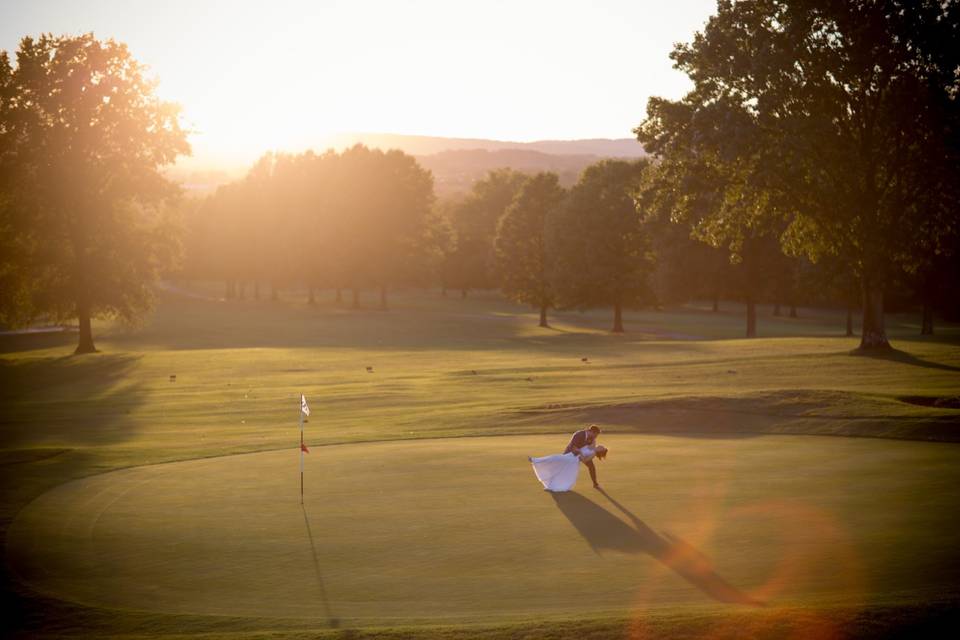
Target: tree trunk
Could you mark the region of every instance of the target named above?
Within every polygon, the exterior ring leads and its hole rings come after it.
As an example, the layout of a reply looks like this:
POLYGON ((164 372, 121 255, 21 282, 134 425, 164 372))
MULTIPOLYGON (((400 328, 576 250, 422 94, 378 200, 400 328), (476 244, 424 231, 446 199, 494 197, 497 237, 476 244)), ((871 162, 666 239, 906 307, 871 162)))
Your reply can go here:
POLYGON ((546 303, 540 303, 540 314, 539 327, 549 327, 547 320, 547 307, 546 303))
POLYGON ((441 296, 445 298, 447 297, 447 287, 445 283, 441 283, 441 296))
POLYGON ((339 304, 340 303, 342 303, 342 289, 339 287, 337 287, 336 290, 335 302, 339 304))
POLYGON ((316 305, 315 294, 315 290, 312 285, 308 285, 308 304, 312 305, 316 305))
POLYGON ((853 310, 852 305, 848 304, 847 306, 846 321, 846 336, 851 338, 854 334, 853 329, 853 310))
POLYGON ((467 289, 465 288, 463 289, 461 289, 461 297, 462 299, 466 299, 467 297, 467 289))
POLYGON ((612 332, 615 333, 623 333, 624 331, 622 320, 622 306, 619 298, 614 305, 614 322, 612 332))
POLYGON ((863 319, 860 345, 858 350, 867 350, 890 349, 890 345, 885 333, 883 301, 883 291, 881 287, 874 283, 865 280, 863 284, 863 319))
POLYGON ((925 298, 923 305, 922 326, 921 331, 921 335, 934 335, 933 324, 933 310, 928 298, 925 298))
POLYGON ((754 301, 752 296, 748 296, 746 301, 747 311, 747 315, 746 338, 752 338, 756 337, 756 310, 754 301))
POLYGON ((714 312, 718 312, 719 310, 719 293, 715 292, 713 296, 712 305, 712 311, 714 312))
POLYGON ((380 309, 385 311, 388 309, 387 300, 387 287, 384 285, 380 285, 380 309))
POLYGON ((253 285, 254 289, 253 291, 253 295, 255 300, 259 300, 260 298, 260 293, 259 282, 258 280, 254 280, 253 285))
POLYGON ((795 304, 791 303, 789 317, 792 318, 798 318, 797 309, 795 304))
POLYGON ((779 317, 781 314, 780 302, 776 302, 774 306, 773 315, 774 316, 779 317))
POLYGON ((278 301, 279 297, 278 288, 275 282, 271 282, 271 301, 278 301))
POLYGON ((357 288, 352 288, 352 307, 355 309, 359 309, 360 305, 359 292, 357 288))
POLYGON ((77 313, 79 324, 79 339, 75 354, 95 353, 97 351, 92 338, 91 313, 89 303, 85 301, 86 294, 81 292, 79 297, 81 298, 77 305, 77 313))

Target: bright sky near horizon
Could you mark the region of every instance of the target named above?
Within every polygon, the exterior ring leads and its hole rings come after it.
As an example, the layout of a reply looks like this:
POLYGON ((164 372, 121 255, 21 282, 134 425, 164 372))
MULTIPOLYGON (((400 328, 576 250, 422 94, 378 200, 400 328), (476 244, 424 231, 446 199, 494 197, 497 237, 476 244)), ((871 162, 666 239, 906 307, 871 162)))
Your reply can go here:
POLYGON ((230 1, 219 0, 0 0, 0 48, 13 53, 25 35, 95 32, 96 37, 123 40, 160 81, 159 96, 182 104, 197 162, 246 162, 268 149, 297 150, 321 145, 325 135, 341 132, 384 132, 522 141, 632 136, 631 129, 642 120, 648 96, 680 97, 690 86, 685 75, 673 69, 668 56, 674 42, 689 41, 715 9, 715 0, 632 1, 628 0, 313 0, 230 1))

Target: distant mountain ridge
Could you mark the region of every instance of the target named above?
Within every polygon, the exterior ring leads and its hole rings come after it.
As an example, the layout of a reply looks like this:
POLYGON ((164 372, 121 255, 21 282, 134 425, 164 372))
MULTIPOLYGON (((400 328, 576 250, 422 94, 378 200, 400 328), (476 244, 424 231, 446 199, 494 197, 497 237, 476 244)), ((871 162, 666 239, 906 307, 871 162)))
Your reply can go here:
POLYGON ((420 164, 433 173, 436 193, 441 197, 454 197, 470 190, 473 183, 482 178, 491 170, 507 167, 523 172, 532 173, 547 171, 557 173, 563 186, 572 186, 586 167, 604 158, 636 159, 647 155, 639 141, 630 138, 614 139, 553 140, 518 142, 471 138, 452 138, 429 136, 392 134, 357 133, 339 135, 330 139, 328 146, 339 151, 357 144, 384 149, 398 149, 415 156, 420 164))
POLYGON ((449 150, 431 154, 415 156, 420 165, 433 172, 436 195, 443 197, 453 196, 470 190, 474 182, 484 177, 489 171, 506 167, 525 173, 552 172, 557 174, 563 187, 575 184, 584 168, 600 160, 600 156, 585 154, 554 154, 528 149, 509 149, 475 149, 449 150))
POLYGON ((348 133, 330 137, 326 142, 326 146, 340 150, 358 143, 371 147, 378 147, 383 149, 396 148, 417 156, 428 155, 447 151, 468 150, 526 150, 555 155, 588 155, 610 158, 631 158, 642 157, 646 155, 641 144, 634 138, 605 139, 555 140, 546 140, 530 142, 519 142, 474 138, 453 138, 433 136, 409 135, 386 133, 348 133))
MULTIPOLYGON (((454 197, 470 190, 472 184, 494 169, 506 167, 529 173, 545 171, 557 173, 564 187, 572 185, 587 166, 605 158, 636 159, 647 155, 638 141, 630 138, 612 139, 554 140, 519 142, 472 138, 461 138, 383 133, 349 133, 328 137, 313 145, 305 144, 304 149, 310 148, 319 153, 331 148, 339 151, 357 144, 383 149, 398 149, 416 157, 419 163, 433 173, 437 195, 441 197, 454 197)), ((245 174, 246 168, 189 167, 176 165, 167 171, 168 177, 182 185, 188 193, 203 195, 245 174)))

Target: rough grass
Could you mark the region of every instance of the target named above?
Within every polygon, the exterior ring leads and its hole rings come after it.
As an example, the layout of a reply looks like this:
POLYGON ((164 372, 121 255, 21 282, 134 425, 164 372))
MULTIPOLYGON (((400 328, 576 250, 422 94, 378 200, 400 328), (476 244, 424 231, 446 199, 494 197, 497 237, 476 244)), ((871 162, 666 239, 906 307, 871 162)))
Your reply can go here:
MULTIPOLYGON (((561 433, 585 421, 601 421, 610 432, 723 436, 766 433, 814 433, 957 441, 960 411, 936 399, 956 396, 960 385, 960 352, 956 327, 945 327, 933 338, 919 339, 916 318, 890 318, 891 334, 898 351, 878 358, 851 356, 856 340, 841 337, 841 315, 801 309, 801 320, 761 318, 761 340, 741 340, 742 320, 735 309, 718 315, 696 307, 629 314, 627 336, 609 335, 606 313, 563 314, 553 320, 553 329, 537 329, 534 314, 491 297, 445 300, 430 294, 399 296, 390 312, 345 310, 326 302, 311 308, 297 301, 226 303, 166 294, 153 321, 136 330, 100 326, 100 354, 70 358, 72 336, 5 337, 0 343, 0 475, 0 516, 4 535, 15 514, 41 493, 71 479, 131 466, 289 447, 296 438, 296 399, 304 391, 315 411, 307 430, 312 444, 379 441, 444 436, 561 433)), ((13 595, 30 630, 54 633, 171 633, 300 632, 303 625, 256 619, 223 629, 225 617, 177 616, 83 607, 46 599, 20 586, 13 595)), ((854 609, 844 634, 880 619, 879 628, 897 629, 897 620, 926 619, 918 601, 927 597, 911 586, 881 614, 878 603, 854 609)), ((647 612, 653 628, 695 635, 717 623, 759 614, 712 610, 700 616, 685 606, 647 612)), ((570 637, 567 624, 516 623, 484 627, 491 637, 570 637)), ((573 624, 579 638, 620 628, 614 613, 573 624)), ((414 628, 439 637, 465 637, 480 629, 414 628)), ((415 632, 406 628, 363 631, 388 637, 415 632)), ((945 504, 931 509, 955 507, 956 495, 947 494, 945 504)), ((922 538, 888 541, 896 549, 922 538)))

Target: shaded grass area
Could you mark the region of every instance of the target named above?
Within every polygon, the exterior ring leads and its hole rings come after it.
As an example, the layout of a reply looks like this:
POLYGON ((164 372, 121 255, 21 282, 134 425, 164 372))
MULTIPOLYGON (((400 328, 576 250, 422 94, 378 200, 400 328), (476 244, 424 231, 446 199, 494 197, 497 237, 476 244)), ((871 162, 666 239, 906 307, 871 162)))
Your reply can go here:
MULTIPOLYGON (((487 295, 447 300, 431 294, 396 294, 390 312, 340 309, 326 299, 311 308, 290 294, 281 303, 223 302, 163 294, 156 316, 136 331, 100 323, 98 345, 104 353, 70 358, 75 334, 0 337, 0 532, 3 536, 16 513, 33 498, 67 480, 128 466, 287 447, 296 437, 296 399, 306 392, 315 413, 307 427, 310 444, 456 436, 563 432, 585 422, 598 421, 611 431, 726 437, 770 433, 811 433, 957 441, 960 413, 949 400, 960 388, 960 329, 938 325, 938 336, 920 338, 918 318, 889 317, 890 335, 898 351, 879 357, 850 356, 858 340, 842 337, 843 314, 801 309, 801 319, 771 318, 761 309, 760 340, 739 340, 744 324, 738 307, 726 304, 720 315, 699 307, 627 313, 627 335, 610 336, 607 312, 553 314, 551 329, 536 328, 536 313, 487 295)), ((7 594, 24 613, 27 628, 52 633, 78 633, 101 612, 39 598, 4 577, 7 594)), ((123 611, 118 627, 92 625, 108 633, 173 633, 182 623, 175 618, 148 616, 152 631, 123 626, 141 614, 123 611)), ((879 615, 880 625, 934 614, 912 604, 879 615)), ((533 626, 490 627, 490 637, 546 637, 533 626)), ((678 611, 675 618, 656 614, 671 630, 698 629, 693 615, 678 611)), ((229 633, 215 627, 221 620, 184 622, 187 633, 229 633)), ((614 629, 613 622, 576 623, 581 638, 591 629, 614 629)), ((433 629, 441 637, 473 637, 473 631, 433 629)), ((361 632, 401 638, 412 629, 361 632)), ((870 614, 862 611, 861 622, 843 629, 870 628, 870 614)), ((255 624, 230 628, 238 632, 263 630, 255 624)), ((556 637, 565 637, 565 625, 552 625, 556 637)))
MULTIPOLYGON (((746 610, 730 611, 686 609, 681 611, 651 613, 644 612, 636 617, 616 617, 596 618, 587 614, 564 620, 534 621, 504 625, 432 625, 412 627, 336 628, 303 625, 302 621, 232 617, 173 616, 77 607, 57 601, 46 600, 47 607, 61 615, 41 615, 39 606, 29 619, 20 618, 15 637, 64 637, 89 636, 135 638, 245 638, 251 640, 278 638, 289 640, 400 640, 410 638, 429 638, 433 640, 541 640, 605 640, 609 638, 746 638, 778 640, 782 638, 899 638, 955 638, 960 629, 960 600, 934 599, 923 603, 876 605, 868 608, 846 607, 786 607, 773 610, 746 610)), ((37 596, 37 604, 45 601, 37 596)))

